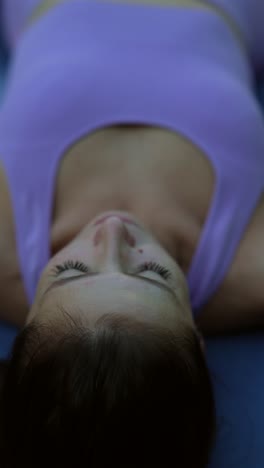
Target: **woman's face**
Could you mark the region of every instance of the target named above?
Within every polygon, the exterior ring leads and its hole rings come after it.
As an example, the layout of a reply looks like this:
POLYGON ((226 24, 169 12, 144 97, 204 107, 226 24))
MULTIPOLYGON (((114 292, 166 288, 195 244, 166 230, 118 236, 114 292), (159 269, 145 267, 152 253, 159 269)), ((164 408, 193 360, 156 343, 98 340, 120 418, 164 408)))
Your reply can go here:
POLYGON ((43 322, 55 318, 63 317, 64 310, 74 318, 78 316, 87 321, 88 326, 106 312, 126 314, 174 328, 183 320, 194 325, 188 294, 187 284, 184 275, 174 259, 170 256, 147 230, 129 213, 108 211, 101 214, 94 219, 63 249, 51 258, 40 279, 34 303, 28 316, 27 324, 34 318, 43 322))

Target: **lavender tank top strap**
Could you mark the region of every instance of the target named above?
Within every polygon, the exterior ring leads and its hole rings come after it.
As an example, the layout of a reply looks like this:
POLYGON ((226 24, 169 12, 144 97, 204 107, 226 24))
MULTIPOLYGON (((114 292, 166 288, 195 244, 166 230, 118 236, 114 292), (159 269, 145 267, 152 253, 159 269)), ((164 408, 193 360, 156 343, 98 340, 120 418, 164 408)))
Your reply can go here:
POLYGON ((240 242, 263 191, 263 176, 259 173, 249 172, 247 177, 244 170, 241 173, 237 167, 236 172, 231 169, 229 173, 226 170, 224 174, 218 174, 216 178, 215 188, 206 222, 200 238, 198 247, 195 253, 187 278, 194 318, 198 316, 206 302, 212 297, 223 280, 233 260, 240 242))

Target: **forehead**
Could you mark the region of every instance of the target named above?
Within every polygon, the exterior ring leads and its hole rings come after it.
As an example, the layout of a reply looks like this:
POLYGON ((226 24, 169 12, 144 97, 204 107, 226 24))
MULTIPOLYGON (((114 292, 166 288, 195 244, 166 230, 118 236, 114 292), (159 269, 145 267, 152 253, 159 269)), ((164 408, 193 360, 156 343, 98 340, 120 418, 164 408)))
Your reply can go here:
POLYGON ((132 313, 139 314, 145 317, 157 318, 163 315, 170 315, 174 317, 182 313, 180 305, 175 296, 167 291, 159 288, 153 284, 148 284, 136 278, 123 278, 111 280, 110 278, 86 278, 81 281, 76 281, 57 288, 50 291, 43 302, 41 309, 49 315, 57 310, 61 307, 66 308, 77 314, 82 313, 91 317, 105 312, 114 313, 132 313))
POLYGON ((148 292, 151 294, 155 294, 164 291, 175 299, 178 299, 173 289, 163 282, 158 281, 152 278, 135 275, 118 273, 102 274, 92 274, 79 275, 63 278, 52 282, 41 296, 41 303, 48 293, 50 297, 50 292, 55 289, 59 289, 62 291, 66 290, 66 285, 68 291, 71 290, 75 291, 76 288, 72 289, 72 286, 85 288, 87 292, 92 293, 100 287, 100 291, 105 290, 114 290, 118 292, 128 291, 137 292, 148 292))

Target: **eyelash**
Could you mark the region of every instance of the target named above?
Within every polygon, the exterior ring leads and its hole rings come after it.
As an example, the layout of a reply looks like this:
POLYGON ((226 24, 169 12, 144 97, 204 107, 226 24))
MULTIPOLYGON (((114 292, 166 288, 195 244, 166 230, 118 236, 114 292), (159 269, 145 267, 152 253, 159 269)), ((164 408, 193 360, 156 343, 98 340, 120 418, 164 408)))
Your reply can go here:
POLYGON ((57 276, 65 271, 72 269, 80 271, 86 273, 88 273, 89 270, 87 266, 82 262, 81 262, 69 260, 67 262, 66 260, 63 264, 57 265, 55 266, 54 271, 55 275, 57 276))
POLYGON ((145 262, 138 268, 137 272, 140 272, 150 270, 155 272, 166 279, 167 279, 171 276, 171 272, 166 268, 155 262, 145 262))
MULTIPOLYGON (((89 272, 89 268, 82 262, 81 262, 69 260, 62 264, 58 265, 55 266, 54 271, 55 276, 57 276, 63 272, 68 270, 73 269, 80 271, 84 273, 88 273, 89 272)), ((146 262, 139 266, 137 270, 137 273, 149 270, 153 271, 157 273, 162 277, 166 279, 167 279, 171 276, 171 272, 166 268, 155 262, 146 262)))

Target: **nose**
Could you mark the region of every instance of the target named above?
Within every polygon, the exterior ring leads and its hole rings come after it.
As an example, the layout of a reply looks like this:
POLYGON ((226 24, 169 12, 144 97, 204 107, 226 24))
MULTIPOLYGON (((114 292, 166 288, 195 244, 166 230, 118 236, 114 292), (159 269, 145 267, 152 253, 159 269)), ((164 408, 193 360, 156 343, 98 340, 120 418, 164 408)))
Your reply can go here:
POLYGON ((124 258, 125 249, 135 246, 135 239, 129 232, 125 223, 118 216, 110 216, 98 227, 94 237, 94 244, 97 248, 100 247, 99 253, 104 271, 111 270, 114 268, 120 269, 122 265, 124 258))

